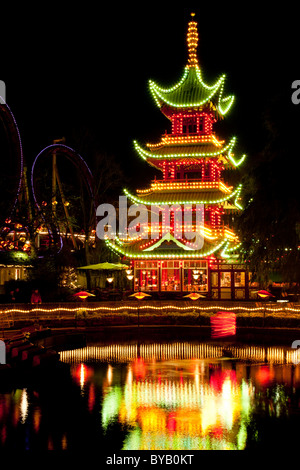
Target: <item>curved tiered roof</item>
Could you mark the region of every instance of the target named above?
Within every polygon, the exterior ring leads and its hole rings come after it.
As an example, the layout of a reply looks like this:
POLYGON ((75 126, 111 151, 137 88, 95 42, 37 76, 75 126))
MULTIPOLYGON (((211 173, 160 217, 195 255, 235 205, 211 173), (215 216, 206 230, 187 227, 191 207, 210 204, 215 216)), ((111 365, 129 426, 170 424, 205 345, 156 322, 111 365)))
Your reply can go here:
POLYGON ((158 85, 152 80, 149 81, 150 90, 157 105, 161 108, 163 113, 168 117, 174 112, 174 108, 178 110, 183 109, 195 108, 202 109, 208 106, 213 110, 222 118, 228 112, 232 105, 235 97, 231 95, 223 97, 224 86, 226 75, 221 75, 219 79, 212 85, 208 85, 203 81, 197 55, 198 38, 197 25, 196 21, 190 21, 188 27, 187 39, 188 51, 188 62, 186 66, 182 77, 179 82, 173 86, 168 88, 164 88, 158 85))
POLYGON ((185 259, 204 258, 220 251, 223 250, 224 255, 226 250, 231 246, 232 250, 239 245, 235 244, 237 243, 231 244, 226 235, 221 240, 213 241, 204 240, 203 247, 199 250, 182 249, 182 242, 176 244, 173 239, 167 240, 163 240, 159 247, 158 246, 152 251, 146 251, 145 244, 145 240, 140 240, 134 242, 136 243, 127 244, 116 238, 113 240, 106 239, 106 244, 114 251, 118 254, 133 259, 185 259))
POLYGON ((237 167, 244 161, 245 157, 244 155, 237 161, 233 156, 232 151, 236 142, 236 137, 233 137, 228 144, 219 146, 210 141, 189 143, 165 144, 154 146, 149 150, 142 148, 137 141, 134 141, 134 146, 140 157, 147 161, 154 166, 160 160, 178 160, 190 158, 199 160, 200 159, 209 159, 213 157, 220 157, 223 162, 232 167, 237 167))
POLYGON ((170 191, 166 190, 158 192, 154 191, 139 197, 134 196, 125 189, 124 192, 127 197, 133 202, 139 204, 144 204, 148 205, 153 204, 160 206, 162 205, 185 204, 220 204, 234 199, 233 203, 236 209, 241 209, 238 200, 240 196, 242 186, 241 184, 233 190, 226 194, 220 190, 214 189, 202 191, 180 190, 180 192, 170 191))
POLYGON ((200 69, 196 66, 192 68, 186 67, 182 78, 175 86, 165 89, 159 86, 150 80, 149 83, 150 90, 154 98, 156 103, 163 111, 168 118, 171 113, 168 108, 186 109, 193 108, 203 109, 204 107, 209 105, 222 117, 228 112, 232 105, 234 100, 234 95, 223 97, 224 83, 227 75, 222 75, 213 86, 208 86, 202 79, 200 69))

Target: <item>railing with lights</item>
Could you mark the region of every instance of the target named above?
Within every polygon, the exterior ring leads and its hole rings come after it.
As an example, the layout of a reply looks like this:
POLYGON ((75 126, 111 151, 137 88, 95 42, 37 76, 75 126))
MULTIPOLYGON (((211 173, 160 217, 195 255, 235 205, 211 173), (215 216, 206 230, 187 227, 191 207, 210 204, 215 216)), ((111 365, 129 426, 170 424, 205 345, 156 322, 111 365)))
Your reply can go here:
POLYGON ((151 186, 149 189, 141 190, 137 190, 137 193, 146 195, 154 191, 177 190, 175 191, 188 189, 199 190, 219 190, 225 193, 230 193, 234 187, 229 187, 225 185, 222 181, 205 181, 194 179, 178 179, 174 180, 155 180, 151 182, 151 186))
POLYGON ((1 305, 0 314, 0 327, 6 328, 10 324, 17 321, 54 320, 75 319, 80 310, 84 310, 88 314, 88 318, 100 319, 110 316, 129 315, 146 314, 158 314, 163 317, 180 314, 186 314, 211 315, 221 310, 229 310, 237 314, 237 317, 265 317, 269 315, 273 317, 291 318, 295 318, 299 319, 300 309, 300 304, 291 306, 287 304, 260 304, 258 305, 254 302, 246 302, 240 303, 227 301, 214 302, 203 300, 197 304, 186 301, 161 301, 147 300, 145 304, 138 305, 128 299, 128 301, 67 303, 48 304, 38 307, 33 307, 28 304, 21 304, 17 305, 5 304, 1 305))

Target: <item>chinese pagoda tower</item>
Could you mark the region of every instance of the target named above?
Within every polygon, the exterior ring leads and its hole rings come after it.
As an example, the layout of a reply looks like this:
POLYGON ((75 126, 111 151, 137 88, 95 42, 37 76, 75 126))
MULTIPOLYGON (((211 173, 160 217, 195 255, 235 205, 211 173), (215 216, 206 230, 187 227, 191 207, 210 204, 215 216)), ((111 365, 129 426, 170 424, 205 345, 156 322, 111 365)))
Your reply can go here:
POLYGON ((234 96, 223 96, 226 76, 222 75, 213 85, 208 85, 203 81, 197 55, 198 41, 197 23, 192 12, 187 34, 188 61, 181 80, 173 86, 167 89, 161 87, 152 81, 149 82, 150 90, 155 102, 165 116, 171 123, 171 132, 163 135, 158 143, 150 143, 143 146, 134 141, 135 149, 139 156, 153 167, 161 171, 163 177, 152 181, 149 188, 138 190, 135 196, 125 189, 124 192, 131 204, 146 206, 149 213, 149 222, 139 225, 140 236, 130 237, 120 236, 106 242, 111 249, 131 262, 131 266, 134 271, 134 289, 162 293, 168 292, 181 295, 190 292, 198 292, 210 298, 221 299, 244 299, 248 297, 248 274, 244 266, 238 263, 239 239, 228 222, 234 213, 242 209, 240 202, 241 185, 232 188, 222 180, 222 172, 226 169, 235 169, 243 163, 245 156, 235 159, 233 152, 236 141, 235 136, 227 142, 218 138, 214 131, 214 124, 228 114, 234 101, 234 96), (193 244, 189 238, 176 236, 176 210, 182 207, 192 212, 192 230, 201 232, 202 240, 201 246, 193 244), (155 206, 162 210, 156 237, 145 237, 145 232, 151 232, 150 214, 155 206), (202 208, 201 223, 200 229, 195 220, 198 208, 202 208), (163 208, 172 207, 167 220, 163 208))

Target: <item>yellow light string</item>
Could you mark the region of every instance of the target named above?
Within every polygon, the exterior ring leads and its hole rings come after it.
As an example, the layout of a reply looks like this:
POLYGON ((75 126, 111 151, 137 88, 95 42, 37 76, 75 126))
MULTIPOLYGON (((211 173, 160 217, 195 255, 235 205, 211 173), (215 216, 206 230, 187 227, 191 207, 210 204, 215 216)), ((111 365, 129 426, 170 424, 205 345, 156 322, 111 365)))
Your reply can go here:
MULTIPOLYGON (((237 201, 240 195, 242 187, 241 183, 236 189, 225 197, 217 200, 186 200, 170 201, 172 200, 166 201, 168 200, 162 201, 155 201, 155 204, 158 205, 182 204, 218 204, 227 201, 233 197, 236 196, 234 203, 238 208, 241 208, 237 201)), ((151 201, 146 201, 134 196, 130 194, 128 190, 124 189, 124 194, 132 201, 139 204, 145 204, 145 202, 151 205, 151 201)))
POLYGON ((108 247, 117 253, 121 253, 121 254, 130 258, 142 258, 140 259, 149 258, 156 258, 171 259, 194 258, 201 258, 209 256, 221 249, 227 242, 227 238, 224 238, 219 244, 209 251, 204 252, 200 252, 196 250, 192 250, 192 253, 170 254, 152 253, 154 254, 149 255, 142 253, 131 253, 129 254, 123 246, 117 236, 114 240, 117 244, 113 244, 111 240, 107 239, 105 241, 108 247))
POLYGON ((160 180, 156 180, 151 183, 151 187, 149 189, 141 190, 137 190, 137 193, 143 195, 147 195, 154 191, 174 190, 185 189, 216 189, 228 194, 232 191, 233 187, 228 187, 221 181, 206 182, 200 181, 184 181, 184 182, 176 180, 172 181, 160 180))
MULTIPOLYGON (((188 49, 188 67, 196 67, 199 65, 197 55, 198 37, 197 22, 193 21, 190 21, 188 25, 187 41, 188 49)), ((195 16, 194 12, 193 14, 192 12, 191 16, 195 16)))
MULTIPOLYGON (((203 312, 207 311, 224 310, 228 310, 228 305, 212 305, 198 306, 194 304, 189 306, 185 306, 172 305, 172 304, 157 306, 146 304, 135 306, 131 303, 116 307, 109 306, 109 307, 102 306, 96 307, 85 306, 84 309, 90 312, 118 312, 126 310, 130 310, 135 311, 139 310, 170 311, 175 310, 173 311, 185 312, 191 310, 203 312)), ((0 310, 0 321, 2 315, 17 313, 23 314, 34 313, 47 313, 68 312, 75 313, 84 307, 72 307, 74 308, 60 306, 55 308, 43 308, 23 309, 13 308, 5 310, 0 310)), ((244 312, 263 312, 263 311, 275 313, 281 312, 300 313, 300 308, 279 306, 269 307, 261 306, 252 308, 248 306, 230 306, 230 310, 244 312)))
POLYGON ((200 86, 208 90, 212 90, 208 96, 202 100, 197 102, 191 103, 176 103, 169 100, 164 96, 164 94, 173 92, 183 84, 187 78, 189 73, 189 66, 186 66, 184 74, 182 78, 174 87, 167 89, 163 89, 157 86, 154 82, 150 80, 149 83, 150 90, 153 96, 158 107, 161 107, 160 99, 164 103, 172 107, 179 108, 199 108, 209 102, 217 92, 219 92, 217 105, 219 113, 224 116, 228 112, 232 105, 234 101, 234 97, 235 96, 231 95, 225 98, 222 97, 224 88, 224 83, 226 78, 225 74, 221 76, 217 82, 211 87, 207 86, 202 80, 201 75, 199 68, 195 67, 196 75, 200 86), (226 107, 222 107, 224 103, 228 103, 226 107))
POLYGON ((156 144, 146 143, 147 147, 151 149, 156 148, 162 147, 165 145, 180 144, 190 144, 207 143, 211 143, 219 148, 225 142, 224 140, 220 141, 216 138, 216 136, 212 134, 206 135, 195 135, 197 136, 191 135, 167 135, 163 136, 160 142, 156 144))
MULTIPOLYGON (((228 153, 230 155, 233 148, 236 142, 236 137, 233 137, 228 144, 224 147, 214 152, 193 152, 175 153, 166 155, 162 154, 154 154, 150 151, 145 150, 139 145, 137 141, 133 142, 135 149, 141 157, 145 160, 148 158, 157 159, 176 159, 186 157, 194 158, 197 157, 212 157, 228 153)), ((234 161, 231 157, 230 161, 234 166, 234 161)))

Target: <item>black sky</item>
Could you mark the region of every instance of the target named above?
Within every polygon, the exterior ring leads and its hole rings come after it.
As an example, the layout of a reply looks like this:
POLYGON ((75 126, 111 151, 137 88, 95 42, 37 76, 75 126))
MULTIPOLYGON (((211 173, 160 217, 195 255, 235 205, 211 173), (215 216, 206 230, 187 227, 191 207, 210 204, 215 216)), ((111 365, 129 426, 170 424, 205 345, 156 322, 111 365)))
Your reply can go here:
POLYGON ((16 7, 6 11, 0 29, 1 58, 0 79, 6 82, 6 98, 20 129, 25 157, 29 167, 37 154, 54 140, 63 136, 67 138, 79 132, 82 127, 88 127, 97 137, 104 152, 115 155, 134 185, 140 186, 140 178, 151 179, 152 170, 133 150, 132 141, 136 139, 141 143, 155 142, 169 126, 167 119, 160 113, 149 93, 148 80, 152 79, 166 87, 175 84, 181 76, 187 59, 186 32, 191 10, 195 12, 200 37, 198 53, 204 79, 209 85, 225 72, 227 76, 225 93, 236 95, 234 107, 224 122, 224 130, 229 136, 236 135, 242 152, 250 156, 262 148, 265 138, 262 126, 262 113, 270 100, 279 94, 284 108, 290 110, 294 119, 300 119, 300 112, 291 101, 291 83, 300 77, 298 42, 298 22, 300 7, 276 4, 269 7, 240 1, 240 6, 200 2, 164 3, 89 3, 57 4, 51 3, 36 7, 24 5, 21 10, 16 7))

